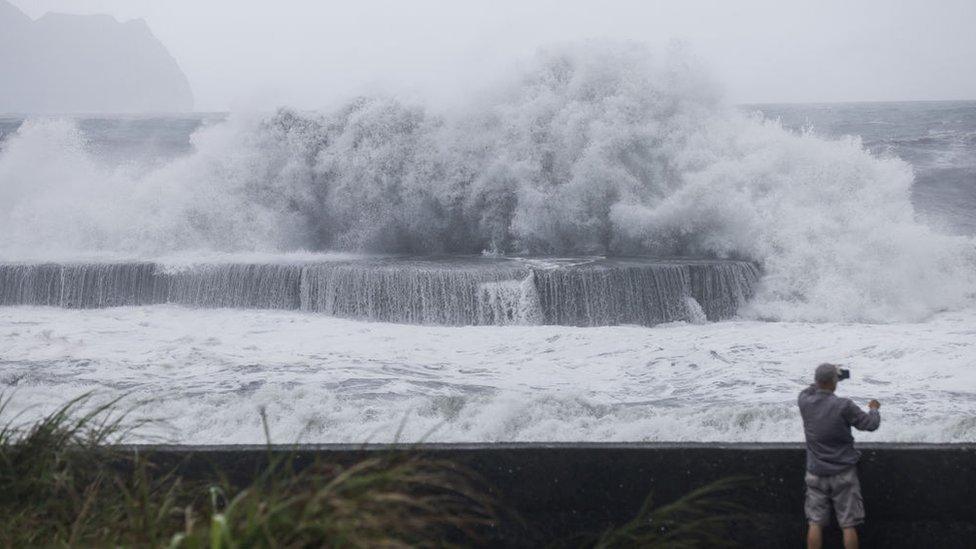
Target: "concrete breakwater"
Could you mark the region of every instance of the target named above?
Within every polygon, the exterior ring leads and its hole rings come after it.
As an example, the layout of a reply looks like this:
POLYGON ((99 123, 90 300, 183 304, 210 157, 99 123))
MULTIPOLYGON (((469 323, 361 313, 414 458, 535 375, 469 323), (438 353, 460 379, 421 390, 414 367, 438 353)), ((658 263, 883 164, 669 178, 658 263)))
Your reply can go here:
POLYGON ((344 318, 434 325, 549 324, 588 326, 627 324, 651 325, 678 320, 702 321, 729 318, 752 296, 760 275, 757 266, 747 261, 679 259, 620 259, 544 260, 449 257, 445 258, 369 258, 327 262, 201 263, 176 268, 152 262, 114 263, 0 263, 0 305, 34 305, 86 308, 170 303, 205 308, 221 307, 304 310, 344 318))
MULTIPOLYGON (((658 504, 668 503, 709 482, 731 477, 749 477, 740 499, 752 513, 751 520, 732 530, 731 538, 745 547, 802 547, 805 531, 803 511, 804 450, 801 444, 621 443, 579 443, 545 444, 522 443, 516 444, 430 444, 415 446, 365 445, 305 445, 272 447, 260 446, 132 446, 158 464, 176 468, 188 479, 206 479, 217 469, 236 482, 248 482, 273 454, 292 456, 298 468, 318 459, 347 464, 380 453, 412 451, 462 464, 480 475, 503 505, 521 518, 522 524, 502 520, 491 532, 490 546, 541 546, 585 533, 598 533, 612 525, 620 525, 633 517, 649 493, 658 504)), ((976 444, 863 444, 860 473, 868 520, 860 529, 863 547, 971 547, 976 536, 976 507, 973 503, 973 490, 976 485, 976 444)), ((828 532, 827 548, 839 546, 839 533, 834 526, 828 532)))

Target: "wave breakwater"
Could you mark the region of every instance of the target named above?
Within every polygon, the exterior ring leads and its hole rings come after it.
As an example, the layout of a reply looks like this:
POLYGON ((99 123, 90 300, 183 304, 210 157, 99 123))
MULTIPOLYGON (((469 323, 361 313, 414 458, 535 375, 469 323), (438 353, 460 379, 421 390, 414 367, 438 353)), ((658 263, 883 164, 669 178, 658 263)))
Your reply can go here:
POLYGON ((481 325, 548 324, 587 326, 627 324, 651 325, 674 321, 718 320, 732 317, 753 296, 759 276, 758 268, 750 262, 721 260, 590 260, 560 265, 538 265, 530 261, 489 259, 392 259, 386 258, 306 264, 204 264, 175 269, 157 263, 75 264, 0 264, 0 305, 42 305, 72 308, 89 308, 170 303, 205 308, 297 309, 343 318, 434 325, 481 325))

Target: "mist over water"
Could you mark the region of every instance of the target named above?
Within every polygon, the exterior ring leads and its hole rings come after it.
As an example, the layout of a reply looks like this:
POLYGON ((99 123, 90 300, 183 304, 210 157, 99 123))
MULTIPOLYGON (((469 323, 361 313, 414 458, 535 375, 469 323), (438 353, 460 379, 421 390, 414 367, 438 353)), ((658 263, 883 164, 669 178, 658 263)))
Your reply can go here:
POLYGON ((726 106, 707 76, 680 54, 658 57, 636 44, 587 43, 544 51, 527 68, 464 108, 443 112, 436 106, 384 97, 361 98, 328 113, 305 113, 283 110, 267 117, 235 115, 225 122, 204 125, 192 137, 193 151, 159 162, 106 162, 87 145, 85 134, 70 120, 28 120, 0 146, 0 260, 14 260, 28 256, 107 253, 146 258, 180 252, 287 252, 299 250, 405 253, 690 256, 744 259, 758 262, 765 274, 747 315, 775 319, 879 321, 913 320, 971 304, 976 286, 976 247, 971 237, 945 235, 918 221, 912 202, 913 169, 906 161, 868 149, 856 138, 825 138, 726 106))

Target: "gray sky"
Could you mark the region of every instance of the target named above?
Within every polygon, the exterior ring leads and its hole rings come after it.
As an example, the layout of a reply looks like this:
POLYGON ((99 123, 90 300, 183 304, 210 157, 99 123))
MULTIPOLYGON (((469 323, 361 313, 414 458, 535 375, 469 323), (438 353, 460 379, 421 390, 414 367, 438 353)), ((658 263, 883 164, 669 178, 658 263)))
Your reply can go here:
POLYGON ((49 11, 111 14, 122 20, 143 17, 183 67, 195 92, 197 110, 265 109, 282 103, 300 108, 321 108, 348 96, 378 88, 450 101, 495 74, 503 73, 540 47, 555 42, 604 37, 640 40, 661 47, 677 39, 685 43, 706 64, 734 103, 942 99, 976 99, 976 0, 830 0, 791 2, 784 0, 583 1, 567 0, 408 0, 13 0, 23 11, 35 18, 49 11))

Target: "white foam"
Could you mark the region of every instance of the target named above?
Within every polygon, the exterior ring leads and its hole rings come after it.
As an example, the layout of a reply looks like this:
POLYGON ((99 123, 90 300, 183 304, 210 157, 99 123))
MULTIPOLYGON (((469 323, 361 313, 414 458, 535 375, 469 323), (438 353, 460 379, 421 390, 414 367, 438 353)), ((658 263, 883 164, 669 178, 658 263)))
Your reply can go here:
POLYGON ((829 360, 848 364, 854 375, 839 391, 864 406, 870 397, 882 400, 882 429, 857 436, 861 441, 976 442, 976 309, 940 314, 923 323, 859 324, 738 321, 698 325, 674 323, 653 328, 629 327, 584 328, 531 326, 449 328, 345 321, 300 312, 184 309, 173 305, 90 310, 18 307, 0 308, 0 343, 3 357, 0 390, 14 397, 9 412, 27 421, 77 395, 94 390, 104 398, 127 394, 126 402, 148 401, 136 415, 166 419, 170 428, 152 427, 143 436, 196 444, 263 442, 258 406, 267 405, 275 442, 389 442, 406 416, 405 441, 417 441, 434 428, 430 441, 798 441, 803 439, 795 399, 818 363, 829 360))
POLYGON ((478 284, 477 296, 480 324, 511 325, 523 325, 542 324, 545 318, 534 279, 534 273, 530 271, 528 275, 522 280, 508 280, 485 282, 478 284))
POLYGON ((696 324, 703 324, 707 322, 707 318, 706 314, 697 300, 690 296, 684 296, 684 302, 687 313, 687 321, 696 324))
POLYGON ((971 238, 945 236, 918 222, 910 199, 913 171, 904 161, 871 155, 856 138, 833 140, 786 131, 778 124, 742 114, 721 104, 703 74, 681 57, 657 59, 640 45, 596 43, 572 45, 542 53, 511 85, 486 101, 450 117, 389 98, 362 99, 332 113, 305 116, 287 110, 262 120, 237 116, 194 133, 195 153, 152 169, 108 168, 87 152, 82 134, 67 121, 29 121, 2 146, 0 166, 0 258, 93 253, 146 257, 197 252, 274 253, 304 249, 388 252, 493 252, 569 255, 603 254, 694 255, 745 258, 761 263, 766 277, 749 313, 752 317, 791 320, 884 322, 921 319, 939 311, 969 307, 976 292, 976 245, 971 238))

